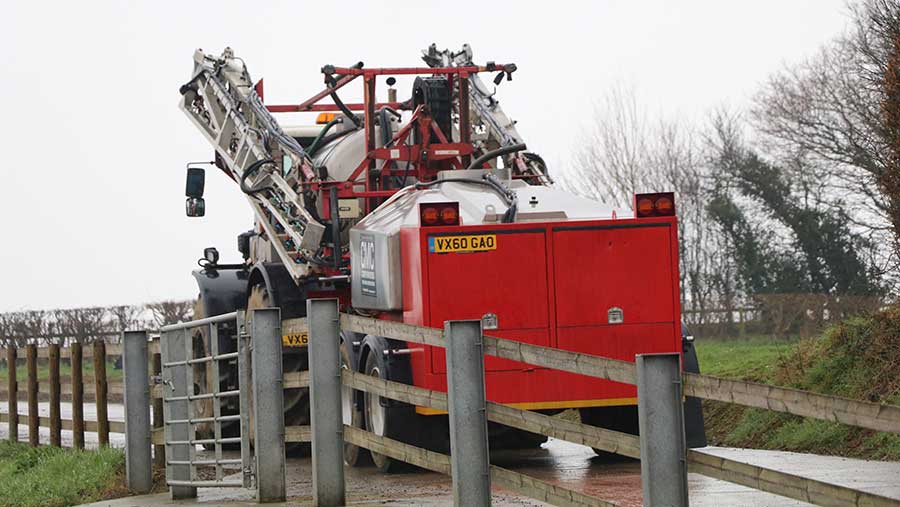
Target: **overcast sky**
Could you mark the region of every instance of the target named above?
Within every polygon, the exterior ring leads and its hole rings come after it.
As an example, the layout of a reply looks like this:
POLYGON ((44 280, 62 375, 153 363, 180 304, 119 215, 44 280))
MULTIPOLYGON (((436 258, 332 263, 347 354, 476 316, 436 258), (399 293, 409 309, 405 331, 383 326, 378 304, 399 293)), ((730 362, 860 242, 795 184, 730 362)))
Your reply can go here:
POLYGON ((477 61, 515 62, 519 69, 512 82, 501 84, 498 95, 506 112, 515 119, 531 150, 543 154, 554 172, 565 170, 584 130, 590 127, 593 104, 614 85, 634 86, 642 105, 652 113, 700 118, 716 106, 744 107, 760 82, 777 69, 811 54, 847 26, 845 0, 490 2, 440 2, 237 2, 75 2, 5 1, 0 24, 0 94, 2 104, 0 186, 0 260, 5 268, 0 290, 0 311, 136 303, 197 296, 190 272, 205 246, 217 245, 225 260, 238 260, 235 235, 251 226, 251 212, 236 186, 215 171, 207 174, 207 217, 193 220, 184 216, 184 163, 211 158, 212 149, 177 108, 179 86, 189 79, 195 47, 217 54, 227 45, 246 61, 253 78, 265 77, 267 103, 297 103, 321 89, 323 64, 348 65, 361 60, 368 66, 418 66, 420 50, 435 41, 442 48, 471 43, 477 61))

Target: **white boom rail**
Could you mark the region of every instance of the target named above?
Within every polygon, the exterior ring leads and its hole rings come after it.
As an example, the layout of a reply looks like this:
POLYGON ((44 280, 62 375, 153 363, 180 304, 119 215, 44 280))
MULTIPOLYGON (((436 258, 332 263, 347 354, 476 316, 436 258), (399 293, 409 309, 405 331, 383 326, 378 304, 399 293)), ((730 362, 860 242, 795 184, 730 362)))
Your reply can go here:
POLYGON ((211 57, 198 49, 194 55, 194 76, 181 90, 183 98, 179 106, 213 145, 219 158, 227 168, 234 180, 250 190, 246 195, 261 225, 281 260, 294 279, 298 280, 308 275, 310 265, 306 260, 314 256, 319 248, 325 228, 306 211, 303 195, 295 190, 300 182, 316 180, 308 156, 296 141, 284 133, 258 97, 242 59, 235 57, 227 47, 220 58, 211 57))

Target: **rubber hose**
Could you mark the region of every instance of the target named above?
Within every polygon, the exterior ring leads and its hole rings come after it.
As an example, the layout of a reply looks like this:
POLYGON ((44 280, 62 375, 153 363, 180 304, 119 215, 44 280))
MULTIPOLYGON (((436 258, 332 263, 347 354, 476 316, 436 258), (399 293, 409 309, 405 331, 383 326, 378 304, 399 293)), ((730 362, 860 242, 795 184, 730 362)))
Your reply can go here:
POLYGON ((310 155, 315 152, 324 137, 331 128, 335 125, 343 122, 343 117, 335 117, 330 121, 322 128, 317 136, 305 151, 310 155))
POLYGON ((486 161, 500 156, 525 150, 527 147, 525 143, 521 143, 515 145, 499 148, 485 153, 473 161, 467 169, 477 169, 486 162, 486 161))

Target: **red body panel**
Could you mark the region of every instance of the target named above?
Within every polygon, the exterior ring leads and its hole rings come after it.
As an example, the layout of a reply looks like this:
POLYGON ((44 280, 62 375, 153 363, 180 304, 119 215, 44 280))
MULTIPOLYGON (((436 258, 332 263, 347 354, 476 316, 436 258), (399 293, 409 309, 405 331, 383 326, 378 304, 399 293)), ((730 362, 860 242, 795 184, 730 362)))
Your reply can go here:
MULTIPOLYGON (((500 327, 485 334, 544 346, 633 361, 636 353, 681 352, 676 218, 635 219, 418 228, 401 229, 404 322, 441 328, 445 320, 480 319, 488 311, 497 315, 500 327), (496 250, 477 252, 432 253, 428 247, 429 238, 473 234, 496 234, 496 250), (623 323, 607 322, 612 308, 622 309, 623 323)), ((533 409, 635 404, 636 387, 489 357, 485 362, 487 398, 494 401, 533 409)), ((445 352, 440 348, 410 344, 414 384, 426 388, 446 391, 445 352)))

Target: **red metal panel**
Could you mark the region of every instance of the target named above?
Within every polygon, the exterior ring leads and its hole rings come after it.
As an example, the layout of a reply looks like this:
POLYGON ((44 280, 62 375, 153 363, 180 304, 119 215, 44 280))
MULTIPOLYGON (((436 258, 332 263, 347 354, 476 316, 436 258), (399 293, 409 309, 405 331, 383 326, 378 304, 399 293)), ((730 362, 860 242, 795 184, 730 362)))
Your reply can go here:
MULTIPOLYGON (((441 327, 447 319, 478 319, 488 310, 498 314, 500 328, 487 334, 574 351, 633 361, 636 353, 680 351, 677 255, 677 242, 674 218, 646 220, 616 220, 489 226, 411 228, 401 233, 404 280, 404 322, 441 327), (497 234, 497 250, 489 252, 437 254, 428 252, 428 235, 452 233, 461 234, 497 234), (624 324, 607 325, 607 311, 612 304, 623 308, 624 324)), ((486 357, 486 386, 488 399, 532 409, 633 404, 636 390, 633 386, 486 357)), ((446 390, 445 357, 443 349, 409 345, 422 351, 411 354, 414 384, 435 390, 446 390)))
POLYGON ((671 255, 670 230, 674 223, 634 223, 627 225, 563 226, 554 228, 553 236, 555 261, 557 320, 560 327, 606 324, 610 308, 622 308, 625 323, 672 322, 675 318, 672 298, 673 268, 671 255))
MULTIPOLYGON (((500 329, 543 329, 547 327, 549 319, 547 308, 548 295, 544 229, 536 229, 527 232, 476 230, 460 226, 458 234, 496 234, 496 249, 482 252, 464 253, 427 253, 431 315, 429 325, 442 328, 444 320, 481 319, 484 314, 490 312, 498 315, 500 329)), ((432 237, 436 236, 426 230, 425 235, 432 237)))
MULTIPOLYGON (((500 329, 491 332, 499 336, 506 334, 511 338, 545 346, 550 346, 548 302, 547 262, 545 252, 545 229, 541 228, 521 231, 511 230, 487 230, 462 227, 457 234, 496 234, 496 249, 482 252, 460 253, 426 253, 429 279, 428 291, 430 312, 429 326, 442 327, 445 320, 480 319, 487 313, 497 314, 500 329)), ((486 370, 517 369, 525 366, 510 361, 489 358, 485 363, 486 370)), ((445 372, 445 356, 443 350, 434 350, 432 357, 432 372, 445 372)), ((429 233, 425 230, 426 237, 447 237, 446 233, 429 233)))

